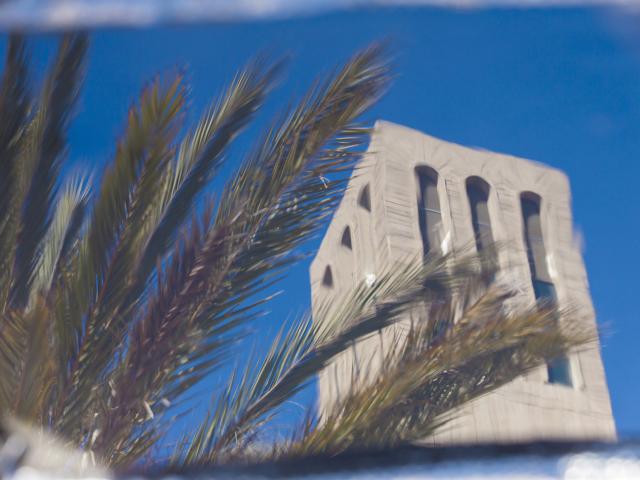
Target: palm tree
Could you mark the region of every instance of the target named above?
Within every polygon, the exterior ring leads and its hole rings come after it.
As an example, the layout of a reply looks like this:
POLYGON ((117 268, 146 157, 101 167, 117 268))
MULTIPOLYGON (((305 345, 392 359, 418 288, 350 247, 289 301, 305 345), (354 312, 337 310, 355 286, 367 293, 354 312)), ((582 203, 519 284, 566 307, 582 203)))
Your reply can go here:
MULTIPOLYGON (((384 47, 376 44, 360 52, 330 76, 315 83, 304 97, 273 122, 215 196, 211 184, 227 157, 229 147, 257 113, 281 73, 283 64, 254 60, 241 70, 184 136, 185 84, 181 76, 160 77, 149 84, 131 109, 113 155, 100 175, 63 177, 67 133, 82 81, 88 38, 83 34, 65 34, 37 95, 33 94, 26 41, 16 34, 9 39, 0 96, 0 411, 50 431, 113 467, 131 465, 165 442, 168 426, 189 408, 188 396, 201 381, 239 357, 238 340, 270 299, 264 293, 299 257, 297 247, 319 231, 336 206, 369 133, 357 120, 389 87, 390 71, 384 47)), ((506 293, 497 287, 484 288, 482 259, 469 255, 448 256, 391 268, 372 286, 363 285, 337 306, 332 305, 321 325, 305 315, 285 327, 265 356, 256 355, 246 367, 234 370, 211 404, 209 412, 167 460, 182 466, 246 458, 273 416, 320 371, 354 343, 397 322, 406 311, 428 300, 442 305, 424 326, 410 329, 387 356, 387 367, 318 418, 309 414, 300 433, 260 454, 280 456, 342 451, 355 448, 393 445, 422 438, 441 425, 455 408, 590 339, 557 326, 560 315, 566 325, 567 313, 550 306, 507 311, 503 306, 506 293)))

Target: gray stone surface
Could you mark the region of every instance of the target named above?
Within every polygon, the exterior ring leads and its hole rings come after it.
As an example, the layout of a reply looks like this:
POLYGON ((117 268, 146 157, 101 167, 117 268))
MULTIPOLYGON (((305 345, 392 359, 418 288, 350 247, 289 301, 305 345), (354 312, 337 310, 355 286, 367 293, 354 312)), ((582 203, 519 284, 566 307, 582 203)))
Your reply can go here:
MULTIPOLYGON (((505 246, 499 253, 500 274, 498 280, 521 286, 521 301, 535 301, 524 239, 520 196, 521 192, 533 192, 540 196, 542 230, 546 251, 546 265, 560 304, 579 308, 586 329, 596 329, 585 266, 573 230, 569 181, 564 173, 539 163, 507 155, 456 145, 389 122, 377 121, 368 152, 352 175, 348 189, 329 227, 310 269, 310 277, 315 320, 321 322, 317 306, 323 301, 344 295, 367 277, 372 278, 388 266, 416 257, 423 251, 418 219, 416 166, 429 166, 438 173, 438 192, 442 214, 441 247, 445 251, 473 246, 474 236, 465 180, 472 175, 480 177, 490 185, 488 205, 494 240, 505 246), (358 205, 358 196, 367 185, 370 193, 371 212, 358 205), (345 247, 341 242, 345 227, 350 228, 352 249, 345 247), (331 269, 333 286, 322 285, 327 267, 331 269)), ((451 425, 427 442, 438 444, 485 442, 515 442, 542 439, 585 439, 614 440, 616 433, 598 344, 589 349, 573 353, 569 360, 573 387, 550 383, 546 368, 541 368, 468 405, 451 425)), ((365 366, 373 373, 378 368, 380 347, 391 341, 393 334, 386 331, 342 356, 322 373, 319 380, 319 409, 324 410, 351 386, 353 369, 365 366)))

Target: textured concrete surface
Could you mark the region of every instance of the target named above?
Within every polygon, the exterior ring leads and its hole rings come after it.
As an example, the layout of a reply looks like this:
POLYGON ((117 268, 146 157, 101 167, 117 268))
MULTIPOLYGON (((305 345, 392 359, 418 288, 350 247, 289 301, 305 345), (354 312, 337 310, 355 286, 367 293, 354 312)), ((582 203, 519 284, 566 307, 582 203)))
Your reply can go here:
MULTIPOLYGON (((541 226, 545 249, 545 279, 553 283, 559 305, 571 305, 578 308, 586 330, 596 328, 586 272, 581 253, 574 236, 569 181, 563 172, 536 162, 446 142, 411 129, 384 121, 377 121, 368 152, 352 176, 348 189, 331 223, 310 269, 310 275, 315 321, 321 321, 317 306, 328 299, 338 299, 366 279, 372 279, 387 266, 418 256, 423 249, 418 217, 416 167, 429 167, 437 172, 437 188, 441 211, 440 248, 445 251, 474 245, 474 233, 466 185, 468 177, 477 176, 489 184, 488 206, 493 239, 506 247, 501 250, 498 259, 501 269, 498 280, 521 286, 520 301, 534 301, 532 275, 527 257, 520 196, 524 191, 539 195, 541 226), (370 208, 362 199, 364 190, 368 190, 370 208), (351 247, 345 244, 345 236, 350 236, 351 247)), ((549 383, 547 368, 541 368, 468 405, 448 428, 427 441, 437 444, 485 442, 513 442, 543 439, 589 439, 612 440, 616 438, 607 385, 598 345, 586 350, 574 353, 568 358, 572 386, 549 383)), ((385 331, 344 355, 321 374, 319 384, 319 409, 324 410, 351 386, 353 370, 364 364, 374 372, 379 362, 378 348, 393 334, 385 331)))

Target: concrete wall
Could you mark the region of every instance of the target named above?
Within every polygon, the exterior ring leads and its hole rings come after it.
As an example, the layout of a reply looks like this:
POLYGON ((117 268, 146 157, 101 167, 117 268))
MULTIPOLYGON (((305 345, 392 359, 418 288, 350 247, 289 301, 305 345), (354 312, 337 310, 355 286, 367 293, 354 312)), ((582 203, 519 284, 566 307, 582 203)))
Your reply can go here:
MULTIPOLYGON (((500 251, 499 261, 503 274, 516 276, 510 283, 522 285, 521 297, 529 302, 534 299, 524 240, 520 196, 522 192, 534 192, 541 197, 541 217, 547 265, 560 304, 578 306, 585 319, 585 328, 595 329, 595 321, 586 272, 580 251, 574 240, 569 183, 565 173, 538 163, 506 155, 458 146, 392 123, 379 121, 375 127, 368 153, 354 172, 347 191, 332 221, 310 270, 315 321, 323 321, 317 307, 324 301, 343 296, 368 275, 377 273, 386 265, 419 255, 422 249, 418 218, 415 168, 422 165, 432 167, 438 174, 438 190, 442 215, 442 249, 472 246, 474 237, 465 181, 469 176, 479 176, 490 185, 489 209, 494 240, 509 247, 500 251), (358 205, 358 196, 368 184, 372 208, 370 212, 358 205), (346 225, 351 229, 352 250, 342 246, 340 241, 346 225), (322 279, 327 266, 331 268, 334 287, 323 286, 322 279)), ((465 407, 458 419, 429 441, 437 444, 567 438, 614 439, 616 435, 599 347, 595 345, 592 349, 572 354, 570 360, 573 387, 549 383, 546 368, 542 368, 465 407)), ((322 373, 319 380, 319 406, 321 411, 327 408, 351 386, 352 373, 365 367, 375 371, 379 356, 373 353, 393 336, 385 332, 348 352, 322 373)))

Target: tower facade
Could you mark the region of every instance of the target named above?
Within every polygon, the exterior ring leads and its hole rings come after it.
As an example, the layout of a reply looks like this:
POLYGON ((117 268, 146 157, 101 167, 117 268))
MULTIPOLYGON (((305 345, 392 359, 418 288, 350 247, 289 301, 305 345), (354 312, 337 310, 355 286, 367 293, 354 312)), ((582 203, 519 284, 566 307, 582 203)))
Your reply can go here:
MULTIPOLYGON (((377 121, 368 151, 355 171, 310 269, 314 321, 323 322, 319 305, 344 296, 362 281, 375 278, 376 273, 392 265, 436 248, 444 252, 474 245, 479 250, 494 242, 509 246, 498 253, 500 270, 516 277, 514 284, 522 285, 521 297, 532 300, 551 297, 561 305, 570 305, 579 309, 586 328, 595 329, 595 317, 590 297, 587 276, 580 249, 574 240, 569 183, 566 175, 560 171, 535 162, 506 155, 459 146, 389 122, 377 121)), ((594 346, 536 370, 465 406, 454 421, 428 441, 438 444, 526 441, 540 439, 585 439, 614 440, 616 433, 599 345, 594 346)), ((326 409, 350 388, 353 370, 360 361, 375 370, 376 355, 369 355, 385 341, 383 332, 346 352, 322 372, 319 379, 319 409, 326 409)))

